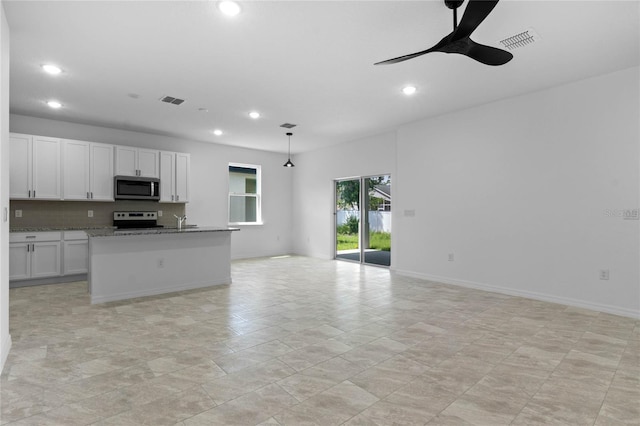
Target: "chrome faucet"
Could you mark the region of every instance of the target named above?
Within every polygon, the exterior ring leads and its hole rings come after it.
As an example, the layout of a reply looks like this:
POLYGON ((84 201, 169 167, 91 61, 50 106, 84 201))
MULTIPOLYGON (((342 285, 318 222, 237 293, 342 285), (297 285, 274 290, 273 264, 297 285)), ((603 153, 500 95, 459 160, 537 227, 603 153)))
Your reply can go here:
POLYGON ((177 229, 180 230, 182 229, 182 226, 185 221, 186 221, 187 217, 186 215, 182 216, 178 216, 174 214, 175 219, 176 217, 177 223, 177 229))

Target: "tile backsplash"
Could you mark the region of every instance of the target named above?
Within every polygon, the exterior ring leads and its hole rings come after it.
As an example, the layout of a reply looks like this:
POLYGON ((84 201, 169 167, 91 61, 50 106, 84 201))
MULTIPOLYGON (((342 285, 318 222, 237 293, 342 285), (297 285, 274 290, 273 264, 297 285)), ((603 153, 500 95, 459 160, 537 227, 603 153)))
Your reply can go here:
POLYGON ((160 203, 148 201, 128 201, 102 202, 80 201, 52 201, 30 200, 10 200, 10 228, 63 227, 91 227, 112 226, 114 211, 163 211, 163 216, 158 218, 158 223, 167 226, 175 226, 174 214, 181 216, 185 214, 185 204, 178 204, 160 203), (22 210, 22 217, 16 217, 16 210, 22 210), (88 217, 88 210, 93 210, 93 217, 88 217))

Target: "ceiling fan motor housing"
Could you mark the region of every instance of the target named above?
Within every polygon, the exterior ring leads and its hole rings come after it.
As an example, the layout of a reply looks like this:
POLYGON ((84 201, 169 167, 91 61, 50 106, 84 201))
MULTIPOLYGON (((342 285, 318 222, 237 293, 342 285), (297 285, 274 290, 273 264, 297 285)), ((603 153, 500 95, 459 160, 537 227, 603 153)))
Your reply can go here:
POLYGON ((458 8, 463 4, 464 0, 444 0, 445 5, 450 9, 456 9, 458 8))

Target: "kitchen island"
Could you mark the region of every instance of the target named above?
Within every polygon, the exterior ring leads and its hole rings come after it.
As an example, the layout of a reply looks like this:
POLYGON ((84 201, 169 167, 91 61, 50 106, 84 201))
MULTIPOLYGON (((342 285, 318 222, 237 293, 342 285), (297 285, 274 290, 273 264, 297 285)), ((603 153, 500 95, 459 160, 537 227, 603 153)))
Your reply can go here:
POLYGON ((238 228, 202 227, 188 227, 183 229, 164 228, 132 230, 102 229, 85 231, 89 237, 89 266, 88 281, 92 304, 121 300, 231 283, 230 262, 230 251, 231 233, 238 228))

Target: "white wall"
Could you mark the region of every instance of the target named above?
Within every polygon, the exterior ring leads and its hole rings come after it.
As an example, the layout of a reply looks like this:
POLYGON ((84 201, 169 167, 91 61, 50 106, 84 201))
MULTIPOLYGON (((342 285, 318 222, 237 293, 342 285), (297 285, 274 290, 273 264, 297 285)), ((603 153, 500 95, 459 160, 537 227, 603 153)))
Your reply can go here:
POLYGON ((241 231, 232 233, 232 259, 276 255, 290 253, 292 245, 291 214, 290 209, 292 193, 290 171, 282 166, 287 157, 282 154, 277 154, 216 144, 210 144, 149 134, 31 117, 11 114, 10 131, 15 132, 91 141, 191 153, 191 170, 190 203, 186 204, 187 223, 200 225, 227 226, 228 220, 228 163, 233 162, 261 165, 262 177, 262 207, 263 225, 241 226, 241 231))
POLYGON ((8 137, 9 129, 9 29, 5 14, 3 5, 0 1, 0 373, 5 362, 11 346, 11 337, 9 333, 9 300, 8 255, 9 228, 6 213, 9 208, 9 141, 8 137))
POLYGON ((623 71, 402 126, 398 132, 398 171, 394 195, 394 211, 415 210, 415 217, 398 216, 394 226, 397 269, 410 275, 586 307, 640 318, 639 231, 640 221, 608 216, 605 211, 639 208, 639 70, 632 68, 623 71), (609 281, 599 281, 599 269, 610 269, 609 281), (455 253, 455 261, 448 262, 448 253, 455 253))
POLYGON ((639 69, 635 68, 400 126, 396 132, 300 155, 296 159, 294 190, 295 229, 294 248, 297 253, 324 258, 333 256, 333 178, 392 172, 393 189, 392 269, 407 275, 600 310, 640 318, 640 222, 607 214, 640 207, 639 144, 639 69), (599 269, 610 269, 610 280, 599 280, 599 269), (448 253, 454 253, 454 262, 448 261, 448 253))
MULTIPOLYGON (((386 133, 345 144, 316 151, 297 155, 294 161, 296 167, 292 170, 294 174, 293 193, 295 222, 294 227, 294 251, 299 254, 328 259, 334 256, 334 197, 334 180, 347 177, 391 174, 392 191, 395 191, 395 133, 386 133)), ((394 254, 392 249, 392 266, 394 262, 394 254)), ((392 248, 395 244, 392 233, 392 248)))

